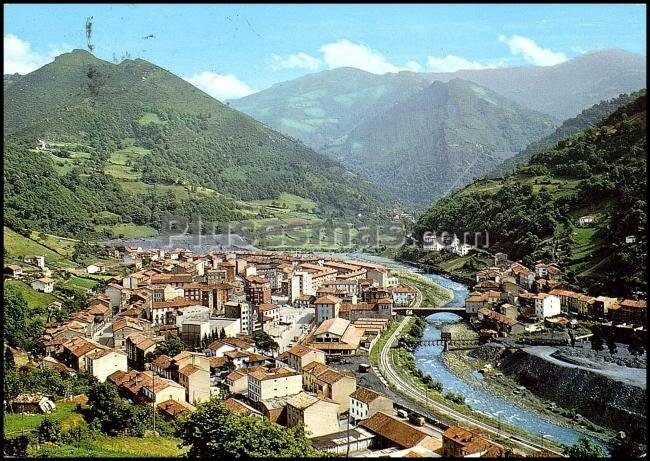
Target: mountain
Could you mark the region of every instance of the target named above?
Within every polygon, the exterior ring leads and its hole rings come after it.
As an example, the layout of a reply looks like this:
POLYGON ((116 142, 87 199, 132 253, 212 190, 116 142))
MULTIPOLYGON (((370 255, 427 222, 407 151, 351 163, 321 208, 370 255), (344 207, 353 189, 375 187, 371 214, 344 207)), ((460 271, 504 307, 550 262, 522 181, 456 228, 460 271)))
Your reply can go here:
POLYGON ((277 84, 268 89, 240 99, 230 101, 231 106, 236 108, 267 124, 281 132, 301 140, 313 148, 319 149, 345 134, 359 122, 378 114, 400 100, 410 96, 429 85, 432 79, 425 75, 406 72, 378 75, 353 68, 344 67, 307 75, 290 81, 277 84))
POLYGON ((446 81, 456 78, 466 79, 488 88, 527 107, 550 115, 560 120, 576 116, 584 109, 600 101, 618 96, 620 93, 636 91, 646 86, 646 57, 615 48, 611 48, 587 53, 553 66, 535 66, 470 70, 462 70, 452 73, 440 73, 428 74, 431 79, 446 81))
POLYGON ((4 79, 5 204, 11 210, 5 213, 14 224, 47 225, 49 230, 77 232, 100 214, 138 224, 154 224, 161 213, 201 213, 205 219, 223 221, 242 217, 248 206, 240 201, 274 199, 286 193, 315 202, 322 215, 345 217, 363 213, 367 216, 378 211, 381 195, 376 188, 345 169, 337 162, 219 102, 170 72, 141 59, 128 60, 115 64, 98 59, 88 52, 77 50, 57 57, 53 62, 27 75, 4 79), (35 150, 39 138, 53 146, 46 150, 35 150), (29 181, 30 173, 44 175, 41 181, 29 181))
POLYGON ((583 130, 595 124, 621 106, 639 97, 640 95, 645 94, 645 89, 631 94, 622 94, 615 98, 603 101, 582 111, 579 115, 565 121, 551 134, 530 144, 522 151, 513 157, 506 160, 495 169, 489 173, 489 177, 497 177, 514 169, 519 165, 523 165, 527 164, 534 154, 551 148, 560 141, 574 135, 583 130))
POLYGON ((588 289, 591 293, 620 296, 645 295, 647 288, 645 277, 647 243, 646 238, 647 182, 646 101, 645 93, 617 109, 594 126, 560 142, 551 149, 535 154, 527 166, 501 178, 479 180, 437 202, 419 218, 412 232, 419 240, 425 231, 433 231, 472 235, 476 232, 488 234, 491 251, 505 251, 512 260, 522 259, 529 266, 538 260, 559 262, 565 270, 565 278, 571 285, 588 289), (579 216, 594 215, 594 222, 585 227, 579 226, 579 216), (636 242, 626 242, 626 237, 634 235, 636 242))
POLYGON ((422 205, 470 182, 473 178, 490 170, 499 162, 515 154, 533 140, 544 136, 554 128, 551 117, 524 108, 483 87, 464 80, 455 79, 445 83, 437 81, 411 96, 397 103, 379 115, 361 122, 349 133, 325 148, 325 152, 367 177, 397 198, 410 204, 422 205))

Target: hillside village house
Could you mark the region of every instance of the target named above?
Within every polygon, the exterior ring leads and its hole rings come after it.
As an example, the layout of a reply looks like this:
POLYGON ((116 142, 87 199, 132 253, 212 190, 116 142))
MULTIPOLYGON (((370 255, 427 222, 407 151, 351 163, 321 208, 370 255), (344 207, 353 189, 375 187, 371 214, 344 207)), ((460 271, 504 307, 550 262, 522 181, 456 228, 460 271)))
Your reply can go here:
POLYGON ((379 393, 364 387, 358 387, 349 397, 349 415, 353 423, 369 418, 378 412, 383 412, 391 415, 393 409, 393 403, 391 399, 379 393))
POLYGON ((46 293, 52 293, 54 289, 54 285, 55 281, 48 277, 44 277, 34 280, 31 284, 31 286, 34 290, 39 291, 46 293))
POLYGON ((339 405, 338 412, 343 414, 349 407, 349 395, 356 390, 356 380, 353 374, 338 371, 326 365, 317 362, 313 362, 303 367, 303 385, 304 389, 317 395, 331 399, 339 405))
POLYGON ((106 349, 89 353, 83 357, 85 370, 91 375, 95 377, 100 382, 105 382, 108 376, 116 371, 127 371, 127 357, 126 353, 112 349, 106 349))
POLYGON ((535 317, 542 319, 548 317, 552 317, 560 314, 561 312, 560 299, 556 296, 550 294, 544 293, 538 293, 535 298, 535 317))
POLYGON ((23 274, 23 271, 21 266, 17 265, 7 265, 4 269, 4 273, 10 277, 17 277, 23 274))
POLYGON ((390 288, 391 293, 393 301, 396 306, 409 306, 414 299, 416 295, 415 290, 410 287, 406 285, 398 285, 390 288))
POLYGON ((334 318, 339 317, 339 313, 341 305, 341 301, 339 298, 332 296, 324 296, 319 298, 314 301, 315 315, 315 319, 316 323, 321 323, 325 320, 334 318))
POLYGON ((340 428, 338 417, 338 404, 330 399, 310 395, 304 392, 300 393, 287 399, 287 427, 292 427, 303 424, 306 437, 310 438, 339 432, 340 428))
POLYGON ((581 226, 585 226, 594 222, 594 216, 590 215, 584 215, 586 216, 581 216, 579 219, 579 223, 581 226))
POLYGON ((639 325, 646 325, 647 313, 645 300, 634 300, 626 299, 620 302, 620 307, 615 311, 614 320, 618 322, 639 325))
POLYGON ((86 267, 86 272, 89 274, 101 273, 105 272, 106 268, 106 266, 102 263, 94 263, 86 267))
POLYGON ((359 426, 377 435, 370 446, 374 449, 382 449, 390 447, 395 447, 401 449, 412 448, 418 446, 430 450, 435 450, 439 449, 441 445, 439 441, 425 432, 410 425, 389 414, 382 412, 377 412, 372 416, 360 422, 359 426))
POLYGON ((250 400, 254 402, 292 395, 299 393, 302 389, 302 376, 299 372, 283 368, 275 368, 273 369, 261 369, 255 370, 248 374, 248 396, 250 400))
POLYGON ((23 257, 23 262, 30 264, 35 265, 40 268, 43 269, 45 268, 45 257, 42 255, 27 255, 23 257))
POLYGON ((287 359, 287 363, 293 370, 301 371, 308 364, 314 362, 324 364, 326 363, 325 353, 323 351, 299 344, 297 344, 288 350, 287 359))
POLYGON ((443 442, 440 453, 445 457, 503 457, 505 451, 502 446, 491 441, 482 436, 481 430, 477 428, 471 430, 463 428, 459 426, 451 426, 442 434, 443 442))

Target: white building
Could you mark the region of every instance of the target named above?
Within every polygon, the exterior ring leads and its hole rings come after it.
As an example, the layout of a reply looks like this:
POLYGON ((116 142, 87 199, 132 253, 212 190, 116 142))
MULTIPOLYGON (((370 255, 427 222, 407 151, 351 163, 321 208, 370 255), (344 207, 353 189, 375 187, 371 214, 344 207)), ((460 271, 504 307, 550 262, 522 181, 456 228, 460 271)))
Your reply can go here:
POLYGON ((54 280, 48 277, 45 277, 34 280, 31 284, 31 286, 34 290, 39 291, 46 293, 51 293, 54 289, 54 280))
POLYGON ((539 293, 535 298, 535 315, 539 318, 543 318, 555 316, 561 314, 561 303, 560 299, 556 296, 545 293, 539 293))
POLYGON ((87 372, 96 378, 101 382, 105 382, 108 376, 117 371, 127 372, 128 368, 127 363, 127 354, 123 352, 112 349, 105 349, 85 355, 83 358, 85 368, 87 372))
POLYGON ((593 223, 594 219, 594 217, 590 215, 586 215, 579 218, 579 224, 582 226, 592 223, 593 223))
POLYGON ((248 374, 248 396, 253 402, 292 395, 299 394, 302 390, 302 374, 296 371, 285 368, 277 368, 273 369, 262 369, 256 370, 248 374))
POLYGON ((327 295, 316 299, 314 303, 316 323, 319 324, 328 319, 334 318, 339 316, 339 312, 341 304, 341 300, 336 297, 327 295))
POLYGON ((435 233, 432 234, 428 232, 423 235, 423 249, 427 251, 441 251, 445 247, 443 243, 437 238, 435 233))

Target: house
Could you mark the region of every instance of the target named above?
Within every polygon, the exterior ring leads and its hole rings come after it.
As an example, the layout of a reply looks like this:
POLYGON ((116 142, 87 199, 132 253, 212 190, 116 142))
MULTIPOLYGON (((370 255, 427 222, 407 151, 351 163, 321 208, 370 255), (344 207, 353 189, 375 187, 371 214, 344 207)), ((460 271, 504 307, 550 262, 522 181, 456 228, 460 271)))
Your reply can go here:
POLYGON ((34 290, 39 291, 46 293, 52 293, 54 289, 54 285, 55 281, 48 277, 44 277, 34 280, 31 284, 31 286, 34 290))
POLYGON ((440 447, 440 443, 436 439, 425 432, 393 416, 383 412, 378 412, 370 417, 360 422, 359 426, 377 435, 372 444, 373 449, 381 449, 391 447, 395 447, 399 449, 411 448, 417 446, 421 446, 430 450, 435 450, 440 447))
POLYGON ((325 320, 334 318, 339 316, 339 312, 341 305, 341 300, 334 296, 327 295, 320 297, 314 301, 315 315, 315 321, 319 324, 325 320))
POLYGON ((440 239, 437 238, 435 233, 426 232, 423 236, 423 250, 428 251, 440 251, 445 248, 444 242, 440 239))
POLYGON ((248 405, 234 398, 231 397, 223 401, 224 407, 233 413, 242 416, 251 416, 262 417, 261 413, 248 405))
POLYGON ((349 406, 349 397, 356 389, 356 379, 352 373, 341 372, 323 364, 317 362, 313 362, 303 367, 303 386, 305 390, 312 392, 319 396, 328 398, 334 401, 339 405, 338 412, 342 413, 348 410, 349 406))
POLYGON ((500 252, 498 252, 494 254, 494 266, 498 267, 499 268, 503 268, 508 267, 508 257, 506 253, 500 252))
POLYGON ((631 244, 636 243, 636 238, 634 235, 630 235, 625 237, 625 243, 627 244, 631 244))
POLYGON ((646 325, 647 314, 646 307, 646 300, 636 300, 626 299, 620 302, 620 308, 618 309, 613 317, 614 321, 624 323, 639 325, 646 325))
POLYGON ((414 299, 416 295, 416 291, 408 285, 401 284, 394 286, 390 289, 393 301, 396 306, 409 306, 414 299))
POLYGON ((393 403, 391 399, 379 393, 364 387, 358 387, 349 397, 349 414, 351 419, 354 423, 368 418, 379 412, 383 412, 387 414, 391 414, 393 407, 393 403))
POLYGON ((516 262, 511 264, 511 270, 516 279, 517 283, 522 286, 528 289, 532 288, 535 278, 535 273, 520 263, 516 262))
POLYGON ((299 372, 283 368, 274 368, 270 369, 256 369, 248 374, 248 398, 254 402, 297 394, 302 390, 302 376, 299 372))
POLYGON ((9 406, 14 413, 37 414, 49 414, 56 408, 56 404, 49 398, 41 394, 20 394, 9 401, 9 406))
POLYGON ((514 334, 519 334, 525 331, 524 325, 516 320, 507 317, 499 313, 486 308, 481 308, 478 312, 478 320, 498 331, 514 334))
POLYGON ((4 274, 10 277, 17 277, 23 274, 22 266, 18 265, 8 265, 4 267, 4 274))
POLYGON ((440 451, 443 457, 451 458, 452 457, 505 457, 505 452, 504 447, 489 440, 483 436, 481 430, 478 428, 470 430, 459 426, 450 426, 442 435, 442 448, 440 451))
POLYGON ((590 215, 587 215, 579 217, 579 225, 581 226, 585 226, 594 222, 594 216, 590 215))
POLYGON ((337 403, 329 399, 308 394, 303 391, 287 399, 287 427, 293 427, 299 425, 303 425, 306 437, 310 438, 339 432, 340 428, 337 411, 339 407, 337 403))
POLYGON ((125 346, 128 362, 131 367, 142 370, 145 365, 147 355, 155 351, 161 339, 158 337, 151 337, 138 332, 135 332, 128 335, 125 340, 125 346))
POLYGON ((144 326, 138 320, 127 317, 121 317, 114 321, 112 325, 113 339, 113 347, 123 349, 121 348, 126 348, 126 338, 133 333, 142 333, 144 330, 144 326))
POLYGON ((609 310, 612 306, 620 304, 617 298, 608 297, 604 296, 599 296, 594 299, 594 303, 592 307, 591 315, 595 318, 602 319, 607 318, 609 310))
POLYGON ((45 257, 41 255, 27 255, 23 257, 23 262, 30 264, 35 265, 40 268, 43 269, 45 268, 45 257))
POLYGON ((132 370, 127 373, 119 371, 109 375, 108 379, 116 385, 124 396, 135 402, 144 403, 149 403, 153 402, 157 405, 168 400, 174 400, 180 402, 185 402, 185 388, 181 385, 171 380, 157 376, 151 371, 143 372, 132 370))
POLYGON ((318 328, 311 334, 307 337, 305 341, 310 347, 321 350, 327 355, 353 355, 359 347, 363 331, 353 326, 350 321, 342 318, 332 318, 322 322, 318 328))
POLYGON ((248 374, 259 370, 263 370, 263 367, 248 367, 250 368, 238 369, 233 371, 226 376, 224 380, 224 384, 228 387, 230 394, 248 394, 248 374))
POLYGON ((293 304, 294 307, 299 308, 312 308, 314 304, 316 297, 312 295, 303 294, 294 299, 293 304))
POLYGON ((178 370, 178 382, 186 389, 186 400, 191 403, 195 404, 203 401, 204 402, 210 399, 211 395, 210 386, 210 377, 209 364, 207 370, 196 365, 189 363, 178 370))
POLYGON ((325 364, 325 354, 323 351, 299 344, 297 344, 288 350, 287 359, 287 364, 295 370, 300 371, 309 363, 314 362, 325 364))
POLYGON ((100 382, 105 382, 108 376, 116 371, 122 371, 126 372, 128 370, 127 361, 127 354, 121 351, 110 349, 104 349, 87 354, 83 357, 85 370, 91 375, 95 377, 100 382))
POLYGON ((183 416, 196 410, 196 407, 186 402, 182 402, 170 399, 160 403, 156 406, 163 414, 172 419, 177 419, 183 416))
POLYGON ((93 263, 86 267, 86 273, 90 274, 101 273, 105 272, 106 268, 106 266, 102 263, 93 263))
POLYGON ((561 303, 560 298, 551 294, 545 293, 538 293, 535 298, 535 317, 542 319, 548 317, 552 317, 561 314, 561 303))

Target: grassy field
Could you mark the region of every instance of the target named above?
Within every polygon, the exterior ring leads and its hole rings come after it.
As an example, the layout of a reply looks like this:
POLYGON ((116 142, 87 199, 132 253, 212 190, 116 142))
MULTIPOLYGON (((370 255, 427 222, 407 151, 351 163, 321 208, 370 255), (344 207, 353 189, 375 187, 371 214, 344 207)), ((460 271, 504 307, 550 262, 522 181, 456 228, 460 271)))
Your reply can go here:
POLYGON ((76 404, 71 402, 60 402, 56 404, 56 409, 49 415, 25 415, 13 413, 5 413, 4 426, 5 434, 10 437, 20 435, 22 431, 29 431, 37 428, 46 416, 50 419, 60 421, 62 425, 62 429, 66 429, 84 423, 83 416, 76 411, 76 404))
POLYGON ((440 306, 452 299, 453 295, 450 291, 422 278, 410 276, 403 272, 395 272, 401 282, 410 285, 414 286, 419 289, 422 294, 422 306, 440 306))
MULTIPOLYGON (((93 434, 81 441, 68 444, 44 444, 38 445, 31 442, 28 451, 28 456, 33 457, 180 457, 186 452, 188 448, 179 449, 180 439, 168 437, 147 437, 141 438, 120 436, 114 437, 101 434, 93 434)), ((7 437, 11 438, 36 430, 45 417, 61 422, 63 431, 76 426, 83 426, 87 424, 81 413, 76 410, 76 404, 69 402, 59 402, 53 412, 49 415, 24 415, 6 412, 4 422, 4 432, 7 437)))
POLYGON ((112 437, 104 435, 97 436, 72 444, 58 445, 45 444, 38 447, 30 447, 27 454, 31 457, 65 457, 76 458, 80 457, 139 458, 153 457, 166 458, 174 458, 183 456, 188 450, 188 448, 179 449, 180 439, 168 437, 146 437, 142 438, 130 437, 112 437))
POLYGON ((21 235, 10 229, 5 226, 4 228, 3 241, 4 247, 7 251, 7 255, 8 259, 12 259, 19 263, 24 264, 22 261, 23 256, 30 254, 35 255, 44 255, 46 266, 55 268, 78 267, 77 264, 58 253, 46 247, 35 241, 21 235))
POLYGON ((139 225, 120 223, 122 224, 108 225, 96 225, 95 228, 98 232, 104 229, 109 229, 113 238, 129 238, 152 237, 158 235, 158 232, 152 227, 144 225, 139 225))
POLYGON ((52 294, 39 292, 31 288, 32 287, 23 282, 18 280, 7 280, 4 282, 6 287, 13 287, 22 294, 27 303, 29 308, 35 312, 42 313, 46 312, 47 306, 54 301, 58 301, 58 298, 52 294))
POLYGON ((374 345, 370 352, 370 360, 372 365, 378 365, 379 361, 379 355, 385 344, 388 339, 395 331, 401 322, 402 320, 402 316, 397 315, 391 322, 386 330, 382 332, 380 337, 374 345))

